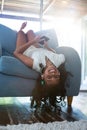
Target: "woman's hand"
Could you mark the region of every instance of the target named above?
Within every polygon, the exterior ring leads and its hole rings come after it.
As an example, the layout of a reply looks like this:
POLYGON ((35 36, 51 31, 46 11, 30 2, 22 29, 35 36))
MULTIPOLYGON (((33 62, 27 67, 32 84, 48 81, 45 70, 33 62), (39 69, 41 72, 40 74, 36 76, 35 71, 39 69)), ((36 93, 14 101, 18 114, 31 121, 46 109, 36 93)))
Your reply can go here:
POLYGON ((46 41, 44 41, 44 48, 46 48, 46 49, 55 53, 56 53, 56 51, 48 46, 48 42, 46 41))
POLYGON ((44 41, 44 47, 48 49, 48 42, 46 41, 44 41))
POLYGON ((33 41, 35 43, 33 44, 39 43, 40 39, 40 36, 36 36, 33 41))
POLYGON ((24 29, 26 27, 27 23, 28 22, 23 22, 25 23, 22 23, 20 30, 24 29))

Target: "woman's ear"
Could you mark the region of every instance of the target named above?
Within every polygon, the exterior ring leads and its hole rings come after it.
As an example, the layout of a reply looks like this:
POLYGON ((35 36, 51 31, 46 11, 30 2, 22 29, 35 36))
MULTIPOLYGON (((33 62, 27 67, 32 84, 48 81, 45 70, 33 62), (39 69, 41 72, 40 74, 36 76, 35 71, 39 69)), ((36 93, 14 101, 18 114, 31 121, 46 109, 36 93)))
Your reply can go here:
POLYGON ((44 76, 42 73, 41 78, 41 85, 44 86, 45 85, 44 76))
POLYGON ((44 79, 44 75, 42 73, 41 78, 42 79, 44 79))

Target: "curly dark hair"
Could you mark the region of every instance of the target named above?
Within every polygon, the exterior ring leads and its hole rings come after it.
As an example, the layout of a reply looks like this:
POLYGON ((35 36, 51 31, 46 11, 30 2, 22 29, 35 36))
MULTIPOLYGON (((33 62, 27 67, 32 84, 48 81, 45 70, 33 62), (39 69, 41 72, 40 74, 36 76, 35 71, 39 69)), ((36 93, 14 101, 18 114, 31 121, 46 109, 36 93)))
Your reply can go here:
MULTIPOLYGON (((58 68, 58 69, 60 73, 60 81, 58 85, 54 85, 50 86, 50 87, 45 84, 43 86, 41 83, 41 76, 38 77, 35 88, 33 89, 32 94, 31 107, 33 107, 34 103, 35 102, 36 102, 36 106, 40 106, 41 105, 41 101, 43 101, 45 103, 47 99, 49 99, 49 103, 54 106, 55 106, 56 102, 56 96, 60 96, 60 101, 61 103, 62 99, 65 99, 66 91, 65 84, 67 77, 68 73, 65 68, 65 63, 61 64, 58 68)), ((42 72, 44 71, 43 69, 42 72)))

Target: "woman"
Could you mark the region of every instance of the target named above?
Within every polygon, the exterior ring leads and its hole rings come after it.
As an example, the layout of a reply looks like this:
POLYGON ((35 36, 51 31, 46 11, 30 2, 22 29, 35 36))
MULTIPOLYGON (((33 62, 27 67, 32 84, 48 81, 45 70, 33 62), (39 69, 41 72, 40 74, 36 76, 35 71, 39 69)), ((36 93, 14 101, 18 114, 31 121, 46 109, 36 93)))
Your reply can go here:
POLYGON ((39 82, 36 83, 39 83, 40 81, 39 87, 41 83, 42 86, 46 85, 45 86, 46 89, 43 89, 47 91, 45 92, 52 93, 53 89, 56 85, 58 88, 58 86, 60 82, 60 76, 61 76, 58 67, 59 69, 61 65, 65 62, 65 58, 63 54, 59 54, 55 53, 55 51, 47 46, 47 41, 45 38, 44 43, 44 48, 42 48, 40 47, 40 43, 39 43, 41 39, 41 37, 39 36, 35 36, 34 32, 31 30, 29 30, 26 34, 22 31, 25 27, 27 23, 25 22, 24 22, 21 27, 18 33, 17 41, 16 46, 16 50, 14 52, 14 56, 20 60, 27 66, 35 70, 40 73, 39 82), (52 91, 50 91, 51 89, 52 91))

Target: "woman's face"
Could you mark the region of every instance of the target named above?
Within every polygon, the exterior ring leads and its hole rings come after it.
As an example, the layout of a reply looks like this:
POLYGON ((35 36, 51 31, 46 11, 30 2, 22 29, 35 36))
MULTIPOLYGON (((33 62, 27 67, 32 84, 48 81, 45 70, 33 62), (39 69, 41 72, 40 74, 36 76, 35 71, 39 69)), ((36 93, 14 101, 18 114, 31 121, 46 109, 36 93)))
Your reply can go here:
POLYGON ((55 85, 59 84, 60 78, 60 73, 57 68, 53 65, 49 65, 51 66, 47 66, 45 70, 43 75, 43 79, 44 79, 47 85, 55 85))

